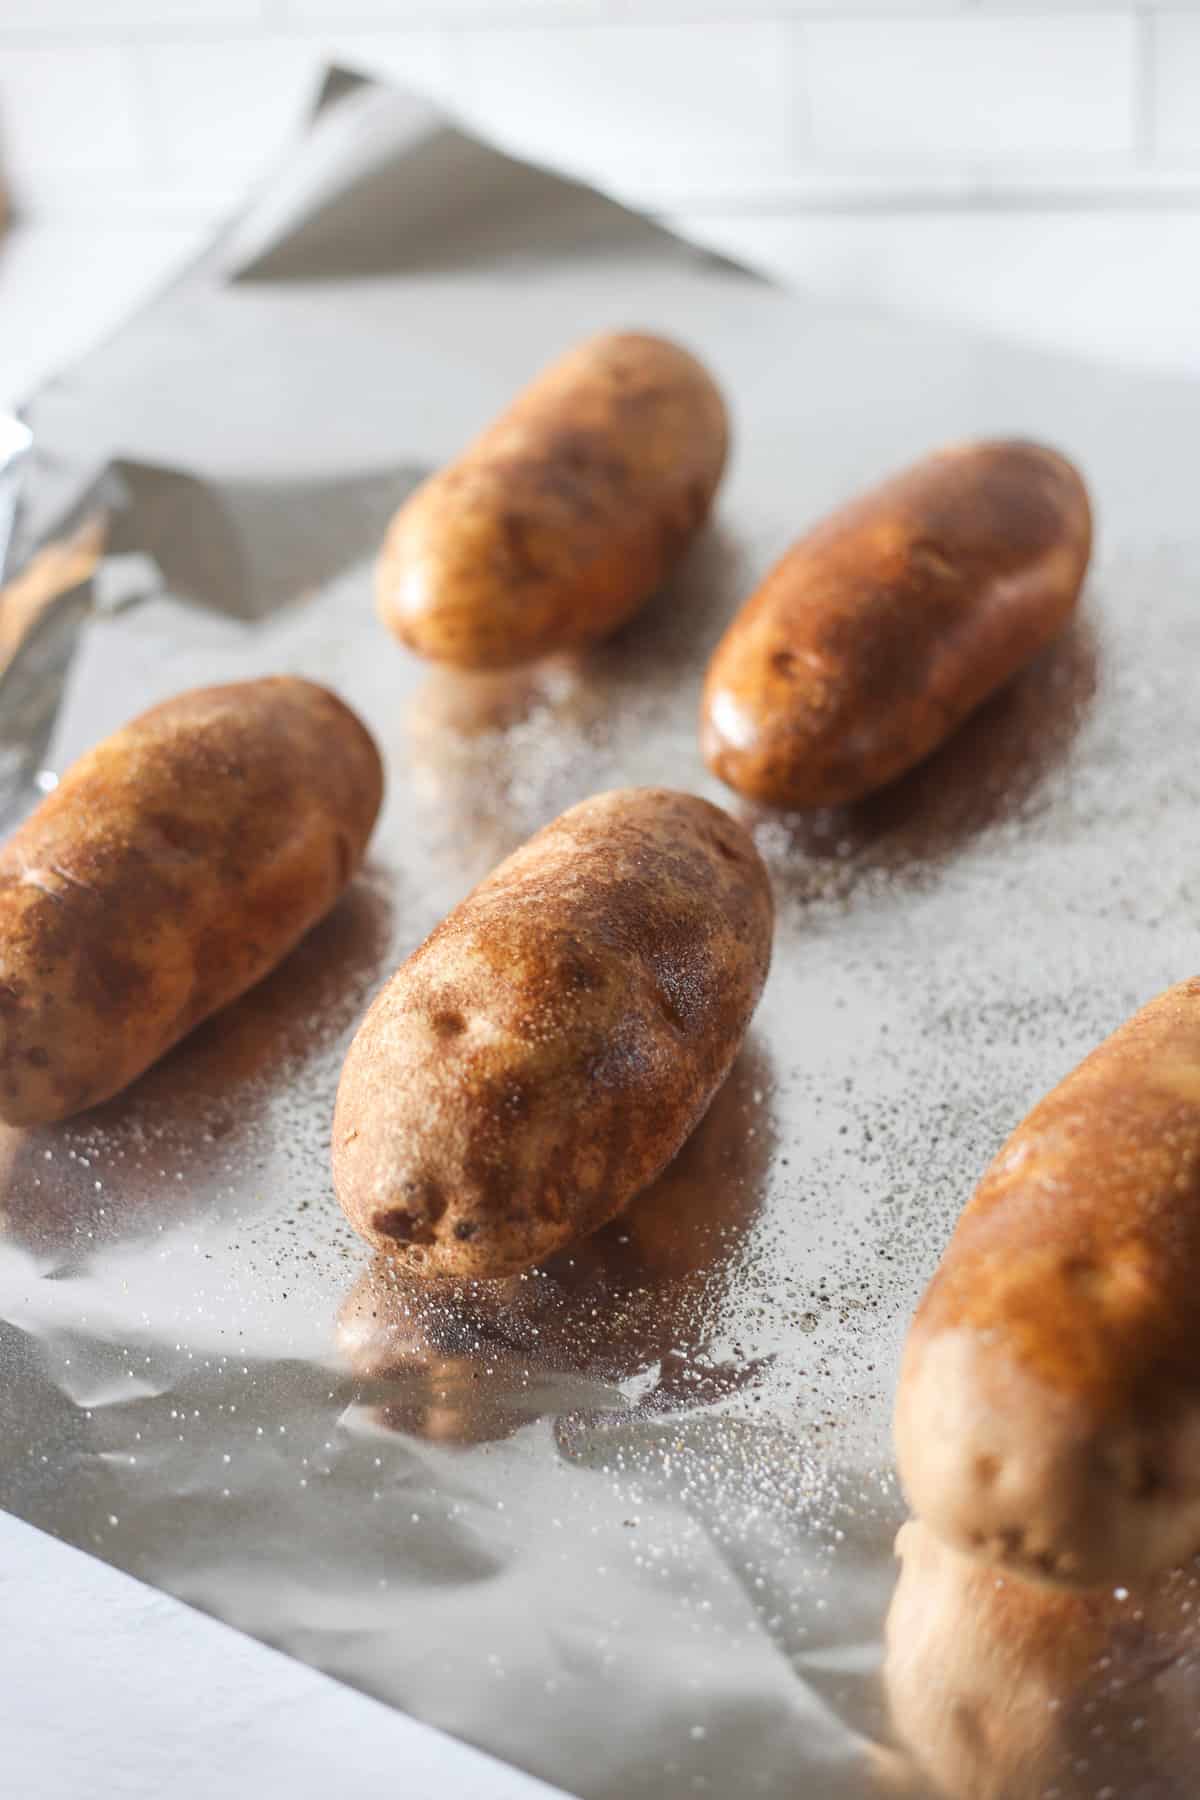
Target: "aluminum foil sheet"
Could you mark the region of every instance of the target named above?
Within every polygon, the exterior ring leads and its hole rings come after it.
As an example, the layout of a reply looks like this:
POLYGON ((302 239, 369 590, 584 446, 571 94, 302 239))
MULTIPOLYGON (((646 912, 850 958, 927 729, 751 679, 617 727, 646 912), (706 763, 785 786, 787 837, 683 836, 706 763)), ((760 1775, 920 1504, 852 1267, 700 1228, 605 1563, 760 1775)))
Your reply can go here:
POLYGON ((21 475, 30 444, 28 429, 12 417, 0 413, 0 576, 5 570, 9 542, 15 517, 21 475))
POLYGON ((1189 1577, 1169 1619, 1130 1595, 1105 1644, 1079 1666, 1016 1655, 1004 1689, 960 1702, 975 1640, 1000 1628, 944 1601, 898 1613, 889 1658, 918 1655, 928 1716, 889 1719, 881 1667, 902 1503, 890 1463, 889 1406, 906 1318, 980 1169, 1029 1105, 1141 1001, 1197 968, 1200 799, 1195 717, 1200 645, 1200 540, 1195 493, 1197 390, 869 316, 833 315, 719 263, 589 191, 502 158, 398 91, 332 77, 312 131, 238 224, 145 313, 34 401, 28 542, 105 488, 112 530, 23 806, 77 753, 147 703, 196 683, 290 670, 332 683, 367 718, 387 756, 389 793, 364 876, 281 969, 115 1101, 65 1126, 0 1138, 0 1505, 159 1586, 588 1800, 919 1793, 1182 1796, 1200 1785, 1189 1577), (610 1229, 517 1281, 434 1294, 399 1280, 348 1231, 330 1190, 327 1137, 341 1057, 368 1000, 394 966, 501 855, 589 791, 643 781, 722 798, 751 821, 776 885, 778 925, 772 976, 734 1075, 674 1167, 610 1229), (831 502, 949 437, 999 430, 1044 436, 1076 457, 1091 477, 1102 529, 1080 624, 917 773, 861 807, 800 818, 746 813, 705 774, 694 730, 700 675, 722 624, 783 545, 831 502), (714 525, 645 614, 597 653, 495 678, 430 672, 386 639, 373 618, 370 563, 388 510, 553 354, 588 329, 631 324, 679 335, 711 363, 732 398, 738 446, 714 525))

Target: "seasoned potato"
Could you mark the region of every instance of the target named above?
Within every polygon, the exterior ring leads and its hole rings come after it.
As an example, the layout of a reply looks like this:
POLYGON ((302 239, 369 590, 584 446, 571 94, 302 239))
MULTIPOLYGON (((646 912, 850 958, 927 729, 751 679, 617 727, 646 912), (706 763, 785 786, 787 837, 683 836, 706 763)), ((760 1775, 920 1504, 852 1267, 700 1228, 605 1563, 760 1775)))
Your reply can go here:
POLYGON ((955 1546, 1004 1568, 1070 1585, 1135 1583, 1200 1551, 1200 1348, 1195 1301, 1200 1286, 1200 979, 1168 990, 1137 1013, 1038 1105, 998 1154, 966 1208, 912 1323, 903 1362, 896 1412, 896 1442, 905 1492, 927 1525, 955 1546))
POLYGON ((584 343, 543 372, 462 456, 421 485, 397 512, 387 534, 378 571, 378 605, 384 624, 411 649, 439 661, 473 668, 501 668, 598 641, 631 617, 656 590, 706 517, 724 467, 728 435, 724 401, 710 376, 689 353, 662 339, 629 333, 604 335, 584 343))
POLYGON ((514 1274, 610 1220, 663 1169, 703 1114, 733 1061, 767 973, 773 918, 767 874, 750 838, 727 814, 696 797, 657 788, 598 795, 571 809, 510 856, 441 924, 383 988, 350 1047, 338 1095, 333 1138, 334 1181, 347 1216, 364 1237, 424 1274, 480 1277, 514 1274))
POLYGON ((94 1105, 125 1087, 196 1024, 259 980, 334 903, 360 862, 380 804, 383 772, 375 745, 359 720, 332 693, 299 679, 277 678, 187 692, 143 714, 80 758, 0 852, 0 1119, 18 1125, 52 1122, 94 1105))
POLYGON ((338 1317, 338 1345, 358 1376, 387 1385, 377 1423, 445 1441, 468 1442, 506 1435, 562 1401, 562 1377, 615 1382, 657 1368, 657 1385, 638 1397, 641 1410, 706 1403, 754 1376, 754 1363, 723 1367, 708 1356, 739 1250, 759 1210, 775 1137, 761 1091, 769 1080, 764 1059, 748 1042, 700 1123, 665 1170, 610 1225, 552 1257, 531 1277, 430 1281, 406 1272, 392 1255, 379 1254, 348 1296, 338 1317))
POLYGON ((384 881, 368 876, 354 881, 337 904, 268 975, 198 1026, 138 1079, 136 1086, 64 1126, 0 1127, 0 1239, 15 1243, 39 1257, 138 1238, 179 1225, 209 1210, 212 1195, 227 1188, 231 1168, 257 1157, 266 1114, 281 1091, 307 1079, 360 1015, 390 941, 391 908, 384 881), (121 1175, 97 1193, 89 1147, 108 1144, 121 1175), (176 1149, 187 1152, 187 1181, 164 1181, 160 1167, 176 1149), (53 1180, 47 1180, 46 1149, 54 1159, 53 1180))
POLYGON ((1171 1571, 1139 1590, 1056 1591, 1006 1575, 950 1549, 915 1519, 902 1527, 895 1547, 902 1569, 887 1621, 885 1680, 893 1726, 922 1777, 919 1794, 963 1800, 1092 1800, 1103 1794, 1114 1800, 1188 1800, 1200 1790, 1200 1604, 1200 1582, 1191 1571, 1171 1571))
POLYGON ((796 809, 850 803, 902 774, 926 757, 985 699, 1061 632, 1075 607, 1090 555, 1091 521, 1087 494, 1074 467, 1050 450, 1023 442, 986 442, 943 449, 833 514, 790 548, 735 618, 711 659, 704 692, 701 726, 703 754, 717 776, 754 801, 796 809))

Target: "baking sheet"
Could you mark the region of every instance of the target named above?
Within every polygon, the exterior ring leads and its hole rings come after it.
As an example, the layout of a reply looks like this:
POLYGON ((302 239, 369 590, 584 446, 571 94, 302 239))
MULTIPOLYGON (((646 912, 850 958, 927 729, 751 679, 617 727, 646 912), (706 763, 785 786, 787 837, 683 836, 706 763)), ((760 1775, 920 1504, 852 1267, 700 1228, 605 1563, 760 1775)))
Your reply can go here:
MULTIPOLYGON (((66 1126, 1 1139, 0 1504, 236 1625, 590 1800, 756 1795, 863 1796, 926 1783, 890 1746, 879 1668, 900 1503, 890 1463, 887 1417, 904 1323, 977 1172, 1031 1102, 1138 1003, 1195 968, 1200 779, 1193 750, 1200 583, 1194 484, 1196 388, 1013 350, 895 320, 826 312, 714 260, 586 190, 497 156, 405 93, 334 75, 310 134, 238 223, 170 290, 27 409, 36 436, 26 543, 102 488, 115 513, 112 553, 97 582, 123 599, 84 613, 40 781, 143 705, 199 682, 290 670, 328 681, 364 714, 386 752, 390 788, 365 875, 334 914, 264 985, 202 1029, 124 1097, 66 1126), (752 823, 775 880, 779 920, 772 976, 735 1075, 675 1168, 615 1227, 518 1283, 435 1298, 396 1284, 341 1222, 326 1168, 330 1113, 343 1049, 371 994, 448 908, 528 832, 589 791, 634 782, 672 783, 729 803, 752 823), (944 438, 1005 430, 1046 437, 1080 460, 1094 488, 1102 531, 1081 623, 923 769, 865 806, 798 819, 741 810, 703 770, 694 734, 699 677, 722 624, 787 540, 830 503, 944 438), (383 637, 371 613, 370 562, 386 512, 552 355, 586 331, 625 324, 680 335, 712 365, 733 401, 737 449, 713 525, 648 612, 595 654, 495 679, 431 673, 383 637)), ((1064 1736, 1061 1794, 1103 1792, 1064 1736)), ((1138 1794, 1189 1792, 1151 1760, 1138 1794)))

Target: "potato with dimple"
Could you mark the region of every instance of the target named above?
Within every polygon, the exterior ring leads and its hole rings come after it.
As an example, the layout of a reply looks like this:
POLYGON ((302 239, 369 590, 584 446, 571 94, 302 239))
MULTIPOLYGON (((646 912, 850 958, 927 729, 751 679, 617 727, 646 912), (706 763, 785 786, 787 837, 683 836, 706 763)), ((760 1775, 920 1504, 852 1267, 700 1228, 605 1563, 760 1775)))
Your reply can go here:
POLYGON ((936 453, 832 514, 791 547, 738 614, 712 656, 700 715, 702 749, 713 772, 748 798, 773 806, 802 809, 851 803, 901 775, 936 749, 983 701, 1062 632, 1076 605, 1091 551, 1091 514, 1086 490, 1074 467, 1057 453, 1031 443, 1000 440, 955 446, 936 453))
POLYGON ((692 1405, 711 1400, 754 1372, 756 1364, 715 1365, 707 1354, 745 1237, 760 1205, 775 1140, 761 1090, 768 1078, 765 1060, 745 1046, 703 1118, 671 1163, 609 1226, 553 1256, 535 1272, 494 1280, 427 1280, 398 1268, 394 1256, 378 1254, 345 1301, 338 1317, 338 1344, 357 1376, 389 1384, 376 1418, 387 1425, 433 1438, 467 1442, 509 1434, 562 1395, 554 1379, 569 1376, 621 1381, 655 1368, 658 1382, 639 1396, 643 1411, 677 1396, 682 1381, 692 1405))
POLYGON ((707 516, 726 461, 728 430, 724 401, 710 375, 692 355, 666 340, 634 333, 611 333, 586 341, 545 370, 460 457, 421 485, 396 513, 386 536, 377 576, 378 609, 385 624, 406 646, 434 660, 469 668, 503 668, 600 641, 629 619, 659 587, 707 516))
POLYGON ((1137 1582, 1200 1551, 1200 1088, 1200 979, 1173 987, 1137 1013, 1038 1105, 1000 1151, 964 1212, 914 1318, 904 1355, 896 1411, 896 1447, 906 1494, 928 1527, 968 1554, 1035 1578, 1076 1586, 1137 1582))
POLYGON ((305 680, 280 677, 187 692, 150 710, 82 756, 0 852, 0 1120, 20 1126, 57 1121, 118 1093, 197 1024, 263 977, 333 905, 361 861, 382 797, 382 767, 373 740, 356 716, 332 693, 305 680))
POLYGON ((633 789, 598 795, 569 810, 502 863, 403 964, 367 1014, 346 1058, 334 1120, 333 1167, 338 1197, 356 1230, 418 1273, 475 1277, 514 1274, 603 1225, 662 1170, 700 1119, 733 1061, 767 975, 773 907, 766 871, 750 838, 726 813, 697 797, 662 789, 633 789))
MULTIPOLYGON (((887 1620, 884 1683, 894 1730, 906 1748, 914 1781, 903 1792, 955 1800, 1153 1800, 1191 1800, 1200 1790, 1200 1582, 1192 1570, 1171 1571, 1138 1589, 1056 1590, 1002 1573, 945 1545, 917 1519, 902 1527, 895 1546, 902 1568, 887 1620)), ((883 1782, 869 1792, 894 1793, 898 1784, 883 1782)))
POLYGON ((710 1324, 712 1309, 725 1287, 728 1268, 758 1209, 773 1139, 751 1094, 764 1076, 762 1059, 744 1049, 699 1124, 667 1167, 604 1229, 567 1247, 539 1268, 537 1281, 522 1274, 495 1280, 436 1281, 410 1278, 389 1254, 379 1255, 348 1297, 339 1316, 339 1341, 360 1374, 426 1370, 439 1350, 493 1342, 533 1361, 621 1379, 688 1345, 689 1333, 710 1324), (714 1292, 698 1307, 697 1294, 708 1284, 714 1292))

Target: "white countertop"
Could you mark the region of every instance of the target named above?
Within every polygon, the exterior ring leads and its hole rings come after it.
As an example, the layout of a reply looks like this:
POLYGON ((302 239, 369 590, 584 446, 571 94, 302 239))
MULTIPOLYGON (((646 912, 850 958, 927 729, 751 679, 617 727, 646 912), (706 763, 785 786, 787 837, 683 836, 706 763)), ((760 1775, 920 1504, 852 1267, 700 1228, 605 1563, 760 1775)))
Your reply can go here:
POLYGON ((365 1800, 450 1795, 459 1800, 552 1800, 555 1791, 376 1702, 1 1512, 0 1517, 0 1731, 4 1747, 4 1792, 24 1800, 160 1800, 242 1800, 249 1795, 325 1800, 340 1792, 365 1800))

